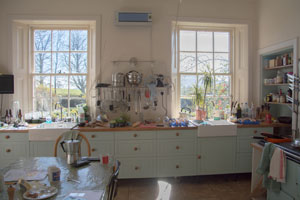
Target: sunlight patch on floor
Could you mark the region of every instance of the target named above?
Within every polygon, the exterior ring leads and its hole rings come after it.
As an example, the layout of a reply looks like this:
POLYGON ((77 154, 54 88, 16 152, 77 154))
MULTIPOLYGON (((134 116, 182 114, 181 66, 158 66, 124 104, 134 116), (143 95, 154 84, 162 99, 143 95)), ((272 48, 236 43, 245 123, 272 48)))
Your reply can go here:
POLYGON ((157 196, 156 200, 168 200, 170 199, 171 189, 172 188, 171 184, 168 183, 164 181, 158 181, 159 191, 158 198, 157 196))

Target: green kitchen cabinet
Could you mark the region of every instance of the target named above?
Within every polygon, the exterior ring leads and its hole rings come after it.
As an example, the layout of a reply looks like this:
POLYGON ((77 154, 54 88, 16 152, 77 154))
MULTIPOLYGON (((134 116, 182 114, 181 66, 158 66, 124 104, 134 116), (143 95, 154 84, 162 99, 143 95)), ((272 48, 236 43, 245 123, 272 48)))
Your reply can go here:
POLYGON ((254 143, 259 141, 251 137, 256 136, 260 136, 260 133, 273 133, 273 128, 271 127, 260 127, 258 128, 238 128, 237 131, 237 137, 236 162, 236 172, 239 173, 250 173, 252 169, 252 152, 251 143, 254 143))
POLYGON ((229 136, 227 137, 216 137, 202 138, 198 138, 198 147, 197 152, 198 158, 197 166, 198 170, 198 174, 218 174, 233 173, 235 172, 236 152, 236 136, 229 136))
POLYGON ((22 157, 28 157, 29 155, 29 149, 28 134, 26 133, 14 133, 11 132, 7 133, 0 133, 0 168, 7 166, 10 163, 22 157))
MULTIPOLYGON (((30 141, 30 156, 33 157, 53 157, 54 155, 54 149, 55 141, 30 141)), ((58 150, 58 155, 59 157, 63 157, 64 154, 61 148, 60 143, 57 148, 58 150)))

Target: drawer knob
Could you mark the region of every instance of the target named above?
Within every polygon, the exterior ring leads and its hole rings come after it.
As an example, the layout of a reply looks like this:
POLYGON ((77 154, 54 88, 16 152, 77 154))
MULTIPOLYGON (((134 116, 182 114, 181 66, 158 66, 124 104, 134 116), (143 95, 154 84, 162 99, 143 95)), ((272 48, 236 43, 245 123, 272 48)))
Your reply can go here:
POLYGON ((253 133, 255 134, 259 131, 256 130, 254 130, 253 133))
POLYGON ((139 170, 139 167, 137 166, 136 165, 134 169, 136 170, 139 170))
POLYGON ((178 146, 176 146, 176 149, 179 150, 181 148, 178 146))
POLYGON ((134 133, 133 137, 137 137, 139 135, 135 134, 134 133))
POLYGON ((176 165, 176 169, 180 168, 179 167, 179 165, 176 165))
POLYGON ((201 159, 201 155, 198 155, 197 158, 200 159, 201 159))
POLYGON ((11 152, 11 149, 6 149, 7 154, 8 153, 11 152))
POLYGON ((91 151, 94 152, 97 150, 94 148, 92 148, 91 151))
POLYGON ((176 136, 179 136, 179 133, 177 131, 176 136))
POLYGON ((134 151, 137 151, 139 149, 136 147, 134 147, 134 151))
POLYGON ((95 135, 91 135, 91 138, 95 138, 96 136, 95 135))
POLYGON ((8 139, 11 137, 8 135, 6 135, 5 138, 8 139))

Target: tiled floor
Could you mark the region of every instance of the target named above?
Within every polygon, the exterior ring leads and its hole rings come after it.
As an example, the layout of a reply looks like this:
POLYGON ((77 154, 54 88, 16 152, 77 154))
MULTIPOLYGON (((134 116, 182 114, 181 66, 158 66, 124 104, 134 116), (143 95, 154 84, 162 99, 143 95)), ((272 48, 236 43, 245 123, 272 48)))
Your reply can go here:
POLYGON ((137 179, 119 180, 117 200, 247 200, 250 193, 251 178, 249 174, 244 174, 240 175, 226 175, 204 176, 173 178, 151 179, 137 179), (158 181, 161 181, 161 187, 158 186, 158 181))

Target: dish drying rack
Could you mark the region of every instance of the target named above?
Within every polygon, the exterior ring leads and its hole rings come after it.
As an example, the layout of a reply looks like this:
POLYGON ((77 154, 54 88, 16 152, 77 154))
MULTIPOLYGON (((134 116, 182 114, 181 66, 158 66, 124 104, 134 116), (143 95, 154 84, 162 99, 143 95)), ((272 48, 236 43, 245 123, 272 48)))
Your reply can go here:
POLYGON ((287 94, 287 100, 293 103, 291 108, 293 113, 293 115, 295 115, 295 124, 292 129, 293 135, 293 139, 298 138, 299 138, 299 121, 298 123, 299 117, 299 86, 300 88, 299 82, 300 84, 299 78, 300 77, 295 74, 293 75, 288 74, 288 81, 289 87, 292 91, 292 97, 289 97, 287 94))

